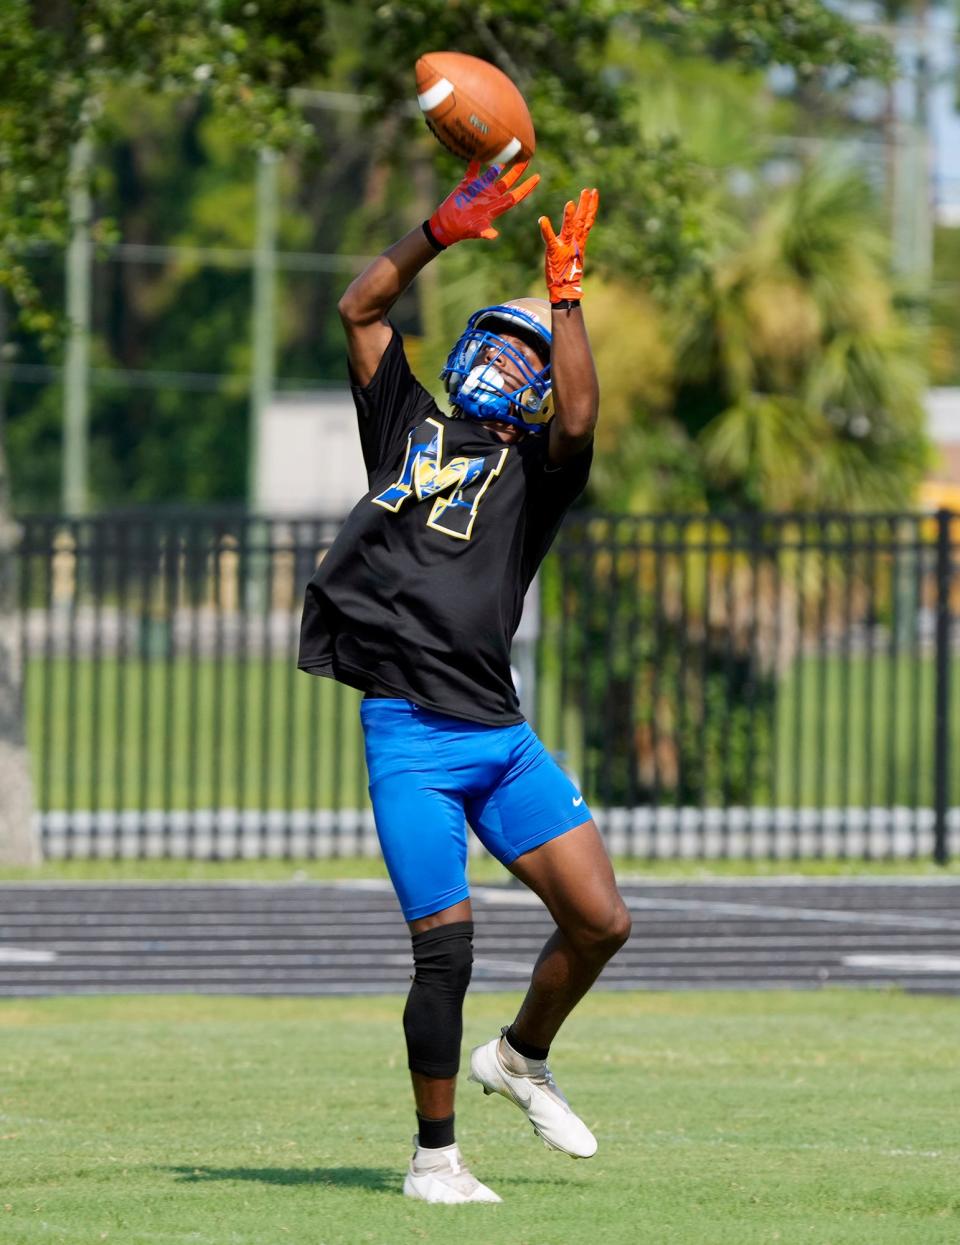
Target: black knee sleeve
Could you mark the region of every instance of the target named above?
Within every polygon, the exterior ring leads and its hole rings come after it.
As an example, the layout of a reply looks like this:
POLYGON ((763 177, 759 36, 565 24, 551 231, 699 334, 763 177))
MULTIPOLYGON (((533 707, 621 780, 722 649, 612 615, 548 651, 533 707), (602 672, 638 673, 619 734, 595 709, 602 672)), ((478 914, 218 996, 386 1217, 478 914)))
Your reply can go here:
POLYGON ((463 921, 439 926, 414 935, 412 941, 415 970, 403 1017, 410 1070, 432 1077, 442 1078, 453 1077, 458 1073, 462 1032, 462 1005, 471 977, 473 954, 472 947, 473 921, 463 921))

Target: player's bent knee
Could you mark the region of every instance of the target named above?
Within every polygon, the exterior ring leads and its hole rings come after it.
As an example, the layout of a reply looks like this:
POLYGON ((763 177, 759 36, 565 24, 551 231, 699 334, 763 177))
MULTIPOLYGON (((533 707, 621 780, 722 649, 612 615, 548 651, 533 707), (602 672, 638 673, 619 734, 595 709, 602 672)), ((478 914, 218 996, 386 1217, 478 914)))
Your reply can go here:
POLYGON ((611 958, 626 942, 629 938, 632 926, 632 920, 626 909, 622 908, 613 914, 598 939, 598 950, 606 960, 611 958))
POLYGON ((632 931, 632 918, 625 906, 621 906, 611 922, 610 937, 614 944, 614 950, 619 950, 628 940, 632 931))
POLYGON ((632 920, 626 907, 621 904, 606 918, 583 924, 573 933, 567 932, 580 953, 591 959, 606 962, 625 944, 631 934, 632 920))
POLYGON ((463 1001, 471 978, 473 957, 473 921, 465 921, 438 926, 414 935, 412 941, 415 971, 403 1018, 410 1070, 430 1077, 447 1078, 457 1075, 459 1067, 463 1001))

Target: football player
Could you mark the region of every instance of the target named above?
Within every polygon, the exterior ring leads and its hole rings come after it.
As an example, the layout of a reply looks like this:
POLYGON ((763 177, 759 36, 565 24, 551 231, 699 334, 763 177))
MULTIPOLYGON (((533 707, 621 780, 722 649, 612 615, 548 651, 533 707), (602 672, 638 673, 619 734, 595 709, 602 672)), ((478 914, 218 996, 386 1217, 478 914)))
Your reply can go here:
POLYGON ((442 371, 451 409, 444 413, 412 374, 389 310, 418 273, 447 248, 470 239, 495 239, 494 219, 526 199, 539 177, 518 184, 527 165, 485 171, 475 164, 432 216, 380 255, 349 285, 340 302, 369 490, 347 519, 307 588, 298 665, 365 691, 361 711, 373 809, 383 855, 412 936, 414 975, 403 1019, 418 1124, 404 1194, 431 1202, 498 1202, 500 1198, 469 1173, 454 1137, 454 1092, 460 1057, 463 1001, 471 975, 473 922, 466 872, 468 822, 488 850, 541 898, 557 925, 534 966, 529 989, 513 1022, 471 1054, 469 1079, 519 1107, 547 1146, 581 1159, 594 1155, 598 1143, 556 1086, 546 1060, 558 1028, 629 934, 630 921, 599 834, 582 795, 548 753, 522 716, 508 658, 526 592, 567 510, 587 483, 600 394, 581 307, 583 261, 599 193, 588 189, 565 208, 558 233, 541 217, 548 299, 518 298, 473 313, 442 371))

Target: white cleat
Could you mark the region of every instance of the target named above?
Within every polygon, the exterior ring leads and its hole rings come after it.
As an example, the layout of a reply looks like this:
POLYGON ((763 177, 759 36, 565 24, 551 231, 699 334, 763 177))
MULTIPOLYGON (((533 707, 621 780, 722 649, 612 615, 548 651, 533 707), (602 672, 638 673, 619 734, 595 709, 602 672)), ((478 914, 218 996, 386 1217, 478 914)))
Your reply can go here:
POLYGON ((513 1068, 505 1066, 500 1037, 472 1049, 469 1080, 479 1083, 486 1094, 497 1093, 519 1106, 527 1116, 535 1132, 548 1148, 557 1150, 576 1158, 589 1158, 595 1154, 598 1147, 596 1139, 584 1123, 572 1110, 556 1084, 545 1061, 527 1060, 508 1047, 508 1056, 514 1064, 513 1068), (515 1071, 520 1066, 525 1067, 523 1072, 515 1071))
POLYGON ((471 1203, 500 1203, 503 1199, 474 1177, 464 1163, 458 1146, 434 1149, 420 1148, 414 1136, 415 1151, 403 1184, 403 1195, 430 1203, 456 1204, 471 1203))

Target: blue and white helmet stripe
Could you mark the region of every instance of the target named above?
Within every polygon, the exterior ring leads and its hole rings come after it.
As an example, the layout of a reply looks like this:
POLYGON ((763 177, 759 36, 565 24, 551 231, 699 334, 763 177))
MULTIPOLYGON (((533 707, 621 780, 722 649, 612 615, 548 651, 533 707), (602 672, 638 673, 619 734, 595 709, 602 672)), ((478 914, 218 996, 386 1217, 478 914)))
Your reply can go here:
POLYGON ((552 414, 550 367, 549 362, 538 370, 532 368, 523 354, 494 330, 507 331, 515 327, 517 336, 541 346, 548 358, 552 340, 547 321, 550 306, 543 300, 528 299, 482 308, 470 317, 465 330, 452 349, 441 375, 446 384, 451 405, 468 418, 503 421, 532 432, 541 432, 552 414), (516 389, 507 389, 505 377, 496 362, 506 358, 522 382, 516 389))

